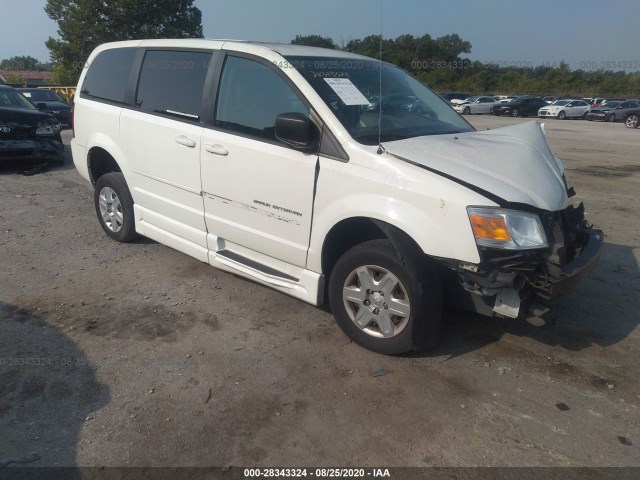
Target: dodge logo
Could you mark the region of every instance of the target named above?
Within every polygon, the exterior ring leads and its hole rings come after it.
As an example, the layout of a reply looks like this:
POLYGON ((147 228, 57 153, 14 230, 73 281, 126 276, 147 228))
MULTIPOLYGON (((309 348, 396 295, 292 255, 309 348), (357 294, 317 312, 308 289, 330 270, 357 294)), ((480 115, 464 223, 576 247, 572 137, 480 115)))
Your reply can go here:
POLYGON ((11 128, 3 126, 1 126, 0 129, 0 133, 9 133, 11 132, 11 128))

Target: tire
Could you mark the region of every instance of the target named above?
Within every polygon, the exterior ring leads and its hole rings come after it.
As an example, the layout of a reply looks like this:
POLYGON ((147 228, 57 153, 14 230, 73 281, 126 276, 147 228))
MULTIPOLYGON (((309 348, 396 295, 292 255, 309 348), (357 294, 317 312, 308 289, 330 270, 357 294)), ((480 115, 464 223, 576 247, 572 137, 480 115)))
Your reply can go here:
POLYGON ((588 113, 589 112, 585 112, 582 116, 582 119, 585 120, 589 120, 588 113))
POLYGON ((625 122, 626 127, 631 128, 638 128, 639 124, 639 115, 637 114, 631 114, 626 117, 625 122))
POLYGON ((96 211, 100 224, 107 235, 112 239, 116 241, 125 243, 140 237, 135 231, 135 222, 133 206, 133 201, 125 180, 123 174, 119 172, 103 174, 96 183, 94 193, 94 202, 96 211))
POLYGON ((489 113, 490 115, 494 115, 494 109, 492 106, 489 111, 489 113))
POLYGON ((465 115, 469 115, 470 113, 470 109, 469 107, 465 107, 463 111, 464 116, 465 115))
POLYGON ((442 298, 440 280, 435 267, 427 262, 421 262, 418 255, 401 255, 389 240, 371 240, 358 245, 349 250, 339 259, 330 275, 328 289, 330 306, 338 324, 348 337, 361 346, 378 353, 392 355, 421 350, 435 344, 437 330, 442 314, 442 298), (360 326, 355 322, 358 317, 362 320, 360 326), (395 308, 396 315, 390 313, 395 308))
POLYGON ((516 108, 511 111, 511 116, 514 117, 518 117, 519 115, 519 110, 516 108))
POLYGON ((562 120, 566 119, 566 113, 564 111, 560 111, 558 115, 558 119, 562 120))
POLYGON ((616 120, 615 114, 610 114, 609 116, 605 118, 605 121, 613 122, 617 121, 616 120))

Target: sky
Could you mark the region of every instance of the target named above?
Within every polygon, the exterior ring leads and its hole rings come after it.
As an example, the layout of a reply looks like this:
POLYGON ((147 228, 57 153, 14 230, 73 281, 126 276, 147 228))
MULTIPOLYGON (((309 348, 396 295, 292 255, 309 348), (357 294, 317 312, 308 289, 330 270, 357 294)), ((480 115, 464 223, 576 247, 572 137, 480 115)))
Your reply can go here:
MULTIPOLYGON (((640 71, 640 51, 637 34, 640 23, 640 0, 382 0, 382 16, 379 0, 196 0, 195 5, 201 9, 204 34, 207 38, 239 39, 288 43, 297 35, 317 34, 331 38, 339 45, 368 35, 379 34, 381 26, 384 37, 393 38, 406 33, 418 36, 429 33, 433 38, 455 32, 472 44, 472 51, 467 57, 473 60, 525 65, 556 65, 564 59, 573 69, 599 66, 604 62, 629 62, 630 71, 640 71)), ((29 55, 43 62, 49 61, 49 55, 44 43, 49 36, 56 37, 57 24, 48 18, 44 10, 45 0, 0 0, 0 60, 19 55, 29 55)))

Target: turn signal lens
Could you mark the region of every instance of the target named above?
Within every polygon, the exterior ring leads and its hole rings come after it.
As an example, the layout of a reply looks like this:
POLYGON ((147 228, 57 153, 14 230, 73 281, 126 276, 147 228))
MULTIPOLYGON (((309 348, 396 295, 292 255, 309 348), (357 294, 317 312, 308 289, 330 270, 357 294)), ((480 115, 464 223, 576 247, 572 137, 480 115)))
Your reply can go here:
POLYGON ((499 241, 510 241, 511 237, 508 231, 505 220, 502 216, 494 217, 485 216, 475 213, 470 213, 469 216, 475 237, 480 238, 499 241))
POLYGON ((467 207, 469 218, 474 236, 478 245, 495 248, 516 250, 544 248, 548 246, 546 236, 539 216, 533 213, 506 209, 483 207, 467 207))

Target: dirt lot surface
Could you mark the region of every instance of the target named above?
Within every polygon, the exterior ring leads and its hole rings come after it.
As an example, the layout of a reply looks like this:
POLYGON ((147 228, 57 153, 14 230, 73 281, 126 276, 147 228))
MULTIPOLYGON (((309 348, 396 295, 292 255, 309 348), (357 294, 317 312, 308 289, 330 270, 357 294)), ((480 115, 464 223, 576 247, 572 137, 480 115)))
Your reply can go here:
MULTIPOLYGON (((418 357, 403 358, 379 356, 350 343, 328 312, 213 268, 147 239, 123 246, 105 237, 95 216, 91 188, 76 172, 68 154, 66 166, 28 177, 5 171, 0 180, 0 467, 14 461, 35 466, 211 466, 631 466, 640 464, 640 271, 638 267, 640 236, 640 132, 621 125, 578 121, 547 121, 547 137, 554 153, 565 161, 568 179, 587 206, 588 219, 606 232, 606 249, 594 274, 566 299, 556 326, 536 327, 518 321, 485 318, 455 310, 447 310, 439 347, 418 357)), ((468 119, 480 130, 525 120, 474 115, 468 119)))

